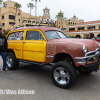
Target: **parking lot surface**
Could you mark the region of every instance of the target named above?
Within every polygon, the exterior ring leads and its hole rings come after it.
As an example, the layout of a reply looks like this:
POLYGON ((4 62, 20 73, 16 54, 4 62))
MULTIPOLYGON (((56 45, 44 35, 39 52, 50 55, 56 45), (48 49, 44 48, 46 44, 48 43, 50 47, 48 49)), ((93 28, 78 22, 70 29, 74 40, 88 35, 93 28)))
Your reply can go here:
MULTIPOLYGON (((0 90, 10 89, 13 90, 23 89, 30 90, 34 90, 35 92, 35 94, 33 95, 19 95, 17 94, 13 95, 9 95, 5 94, 5 95, 0 94, 0 100, 100 100, 100 70, 99 70, 96 72, 94 72, 89 75, 82 75, 78 73, 77 81, 75 82, 71 88, 67 89, 62 89, 55 86, 52 81, 50 77, 50 71, 51 67, 46 65, 47 66, 42 66, 26 64, 27 63, 21 63, 19 69, 15 70, 7 70, 5 73, 1 72, 0 73, 0 90)), ((2 60, 0 57, 0 68, 2 68, 2 60)))

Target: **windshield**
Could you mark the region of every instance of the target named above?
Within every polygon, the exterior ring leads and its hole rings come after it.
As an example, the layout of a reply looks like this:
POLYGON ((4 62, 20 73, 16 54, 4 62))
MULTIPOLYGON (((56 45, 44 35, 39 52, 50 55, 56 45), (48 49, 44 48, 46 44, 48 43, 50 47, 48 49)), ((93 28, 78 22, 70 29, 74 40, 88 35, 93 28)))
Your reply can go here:
POLYGON ((62 32, 58 31, 46 31, 45 33, 48 39, 53 39, 62 38, 66 38, 66 37, 62 32))

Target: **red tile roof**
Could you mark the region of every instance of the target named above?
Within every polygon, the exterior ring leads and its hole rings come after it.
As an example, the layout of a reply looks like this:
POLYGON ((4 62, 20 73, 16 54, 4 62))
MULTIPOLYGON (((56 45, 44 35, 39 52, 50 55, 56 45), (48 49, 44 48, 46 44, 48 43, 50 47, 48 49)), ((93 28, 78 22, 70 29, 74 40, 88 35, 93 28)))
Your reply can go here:
POLYGON ((11 12, 8 12, 0 14, 1 15, 8 14, 6 13, 10 13, 17 14, 12 12, 11 12))
MULTIPOLYGON (((11 7, 9 8, 16 9, 15 7, 11 7)), ((19 9, 17 8, 17 10, 21 10, 19 9)))
MULTIPOLYGON (((81 32, 93 31, 100 31, 100 29, 93 29, 95 30, 91 29, 87 29, 89 30, 81 30, 81 32)), ((78 31, 63 31, 63 33, 67 33, 74 32, 80 32, 80 30, 76 30, 78 31)))
POLYGON ((79 23, 74 25, 70 25, 72 26, 81 25, 89 24, 100 23, 100 20, 96 20, 98 21, 92 21, 79 23))

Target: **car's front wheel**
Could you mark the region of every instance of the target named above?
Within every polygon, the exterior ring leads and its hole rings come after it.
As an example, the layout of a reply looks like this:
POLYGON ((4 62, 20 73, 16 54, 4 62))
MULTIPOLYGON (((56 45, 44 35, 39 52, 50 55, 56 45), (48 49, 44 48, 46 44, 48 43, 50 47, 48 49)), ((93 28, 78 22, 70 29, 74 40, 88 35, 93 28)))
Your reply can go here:
POLYGON ((84 75, 88 75, 89 74, 93 72, 91 71, 85 71, 81 66, 78 70, 79 73, 84 75))
POLYGON ((8 69, 11 70, 17 69, 19 65, 19 63, 16 58, 14 53, 12 52, 8 52, 6 56, 6 64, 8 69))
POLYGON ((64 61, 61 61, 57 63, 52 67, 51 72, 51 76, 52 80, 56 86, 60 87, 61 88, 69 88, 75 81, 77 77, 77 72, 73 66, 68 62, 64 61))

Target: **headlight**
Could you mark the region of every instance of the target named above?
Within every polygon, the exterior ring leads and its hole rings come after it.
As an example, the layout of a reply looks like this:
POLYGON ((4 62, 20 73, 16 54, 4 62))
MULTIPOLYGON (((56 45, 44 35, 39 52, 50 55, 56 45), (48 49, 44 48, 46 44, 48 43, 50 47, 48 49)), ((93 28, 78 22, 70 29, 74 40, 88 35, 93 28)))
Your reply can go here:
POLYGON ((87 48, 84 44, 83 49, 83 53, 86 53, 87 52, 87 48))

